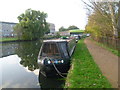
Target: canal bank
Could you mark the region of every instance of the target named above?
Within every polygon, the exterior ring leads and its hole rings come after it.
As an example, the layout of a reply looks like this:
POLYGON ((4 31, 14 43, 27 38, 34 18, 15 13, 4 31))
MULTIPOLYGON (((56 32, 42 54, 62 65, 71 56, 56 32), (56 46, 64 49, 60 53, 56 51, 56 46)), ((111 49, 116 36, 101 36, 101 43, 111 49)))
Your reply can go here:
POLYGON ((15 42, 21 42, 34 41, 40 40, 53 39, 57 39, 61 37, 59 36, 45 36, 38 39, 28 40, 21 40, 17 38, 13 37, 1 38, 0 39, 0 43, 4 43, 15 42))
POLYGON ((0 43, 4 42, 17 41, 18 39, 19 38, 11 37, 1 37, 0 39, 0 43))
POLYGON ((16 38, 1 38, 0 41, 0 43, 4 43, 15 42, 23 42, 32 41, 36 41, 38 39, 30 40, 20 40, 16 38))
POLYGON ((93 58, 89 52, 84 42, 84 39, 80 40, 78 41, 80 42, 78 42, 74 53, 72 57, 71 69, 69 71, 68 75, 66 79, 65 88, 111 88, 111 84, 109 82, 106 78, 104 75, 103 77, 103 75, 96 63, 95 63, 93 58))

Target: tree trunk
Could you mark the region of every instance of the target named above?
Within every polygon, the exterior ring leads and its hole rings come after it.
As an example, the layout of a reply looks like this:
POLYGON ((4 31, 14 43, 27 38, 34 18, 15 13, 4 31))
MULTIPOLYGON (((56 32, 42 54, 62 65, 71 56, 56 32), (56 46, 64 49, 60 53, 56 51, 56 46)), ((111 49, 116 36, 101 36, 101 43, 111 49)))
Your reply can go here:
POLYGON ((120 37, 120 2, 119 0, 119 4, 118 15, 119 16, 118 19, 117 28, 118 34, 119 39, 120 37))
POLYGON ((114 37, 118 37, 117 24, 115 19, 115 15, 114 10, 112 6, 112 3, 110 2, 108 3, 109 7, 110 13, 113 26, 113 33, 114 37))

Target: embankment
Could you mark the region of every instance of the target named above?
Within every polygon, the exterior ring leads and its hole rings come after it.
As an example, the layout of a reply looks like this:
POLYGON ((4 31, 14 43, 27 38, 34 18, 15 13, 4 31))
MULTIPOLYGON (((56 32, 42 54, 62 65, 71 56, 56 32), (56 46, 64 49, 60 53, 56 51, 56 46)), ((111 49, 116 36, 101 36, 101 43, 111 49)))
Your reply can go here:
POLYGON ((80 40, 78 41, 80 42, 78 42, 74 53, 72 57, 71 68, 69 71, 68 75, 66 79, 65 88, 111 88, 111 84, 109 82, 106 78, 107 77, 103 76, 102 72, 100 70, 97 64, 95 63, 93 58, 89 52, 84 42, 84 39, 80 40))

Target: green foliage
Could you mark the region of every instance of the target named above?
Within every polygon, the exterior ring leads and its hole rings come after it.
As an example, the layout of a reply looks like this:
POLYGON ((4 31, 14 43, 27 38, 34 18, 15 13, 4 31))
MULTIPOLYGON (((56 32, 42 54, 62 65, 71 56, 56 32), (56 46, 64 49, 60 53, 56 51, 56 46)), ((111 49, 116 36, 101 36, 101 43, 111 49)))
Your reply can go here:
POLYGON ((86 31, 87 33, 91 33, 92 36, 96 38, 103 37, 114 37, 116 30, 114 29, 118 26, 116 25, 118 21, 118 11, 119 7, 118 6, 118 2, 111 3, 109 2, 105 2, 103 3, 97 3, 95 4, 94 2, 93 6, 94 10, 92 14, 88 17, 88 24, 86 26, 86 31), (110 4, 113 10, 113 15, 110 9, 110 4))
POLYGON ((94 12, 93 14, 89 16, 88 23, 86 27, 86 32, 91 33, 92 36, 96 37, 109 36, 113 36, 112 29, 113 31, 112 27, 112 23, 110 19, 106 17, 104 17, 99 13, 98 12, 94 12))
POLYGON ((73 25, 72 25, 68 27, 68 31, 69 30, 79 29, 77 26, 73 25))
POLYGON ((53 39, 60 38, 61 37, 58 31, 56 34, 57 35, 46 35, 42 38, 45 39, 53 39))
POLYGON ((26 40, 30 40, 37 39, 43 36, 45 32, 48 32, 49 30, 49 25, 46 21, 47 15, 46 13, 30 9, 28 9, 24 12, 26 13, 24 13, 19 16, 18 17, 19 23, 14 27, 15 33, 17 33, 19 39, 26 40))
POLYGON ((62 31, 67 31, 67 29, 62 26, 62 27, 59 28, 60 33, 62 31))
POLYGON ((64 28, 63 26, 59 28, 60 33, 62 31, 66 31, 79 29, 77 26, 73 25, 71 26, 67 27, 69 28, 64 28))
POLYGON ((61 36, 59 32, 57 32, 55 36, 57 37, 55 38, 60 38, 61 36))
POLYGON ((99 68, 95 62, 94 61, 87 48, 85 44, 84 43, 84 39, 80 40, 79 41, 77 44, 77 47, 76 48, 73 56, 72 57, 72 65, 71 69, 70 69, 66 80, 66 84, 65 87, 68 88, 111 88, 111 86, 107 79, 103 76, 99 68))

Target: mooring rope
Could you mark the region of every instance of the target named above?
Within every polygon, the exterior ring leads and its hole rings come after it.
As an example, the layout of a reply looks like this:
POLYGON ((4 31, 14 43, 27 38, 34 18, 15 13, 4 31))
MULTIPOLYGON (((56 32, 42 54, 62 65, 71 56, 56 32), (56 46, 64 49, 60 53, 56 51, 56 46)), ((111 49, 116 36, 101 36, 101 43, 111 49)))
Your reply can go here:
POLYGON ((62 74, 57 68, 53 62, 52 63, 53 65, 58 74, 62 77, 65 78, 62 74))
POLYGON ((53 60, 49 59, 52 63, 52 64, 57 72, 61 77, 65 78, 67 77, 63 76, 64 75, 62 74, 67 75, 67 73, 62 73, 60 72, 52 61, 53 60))

